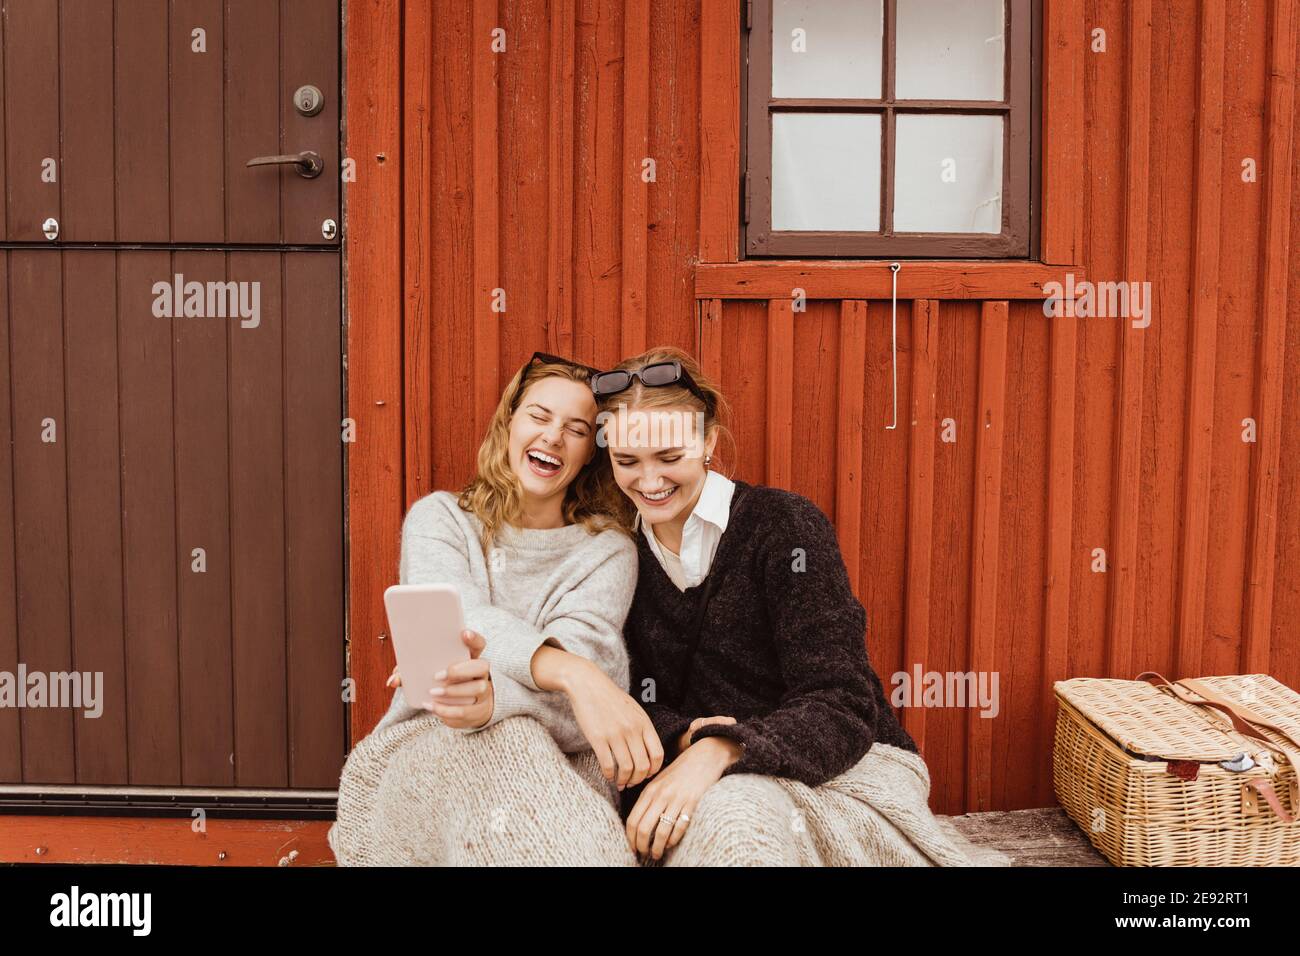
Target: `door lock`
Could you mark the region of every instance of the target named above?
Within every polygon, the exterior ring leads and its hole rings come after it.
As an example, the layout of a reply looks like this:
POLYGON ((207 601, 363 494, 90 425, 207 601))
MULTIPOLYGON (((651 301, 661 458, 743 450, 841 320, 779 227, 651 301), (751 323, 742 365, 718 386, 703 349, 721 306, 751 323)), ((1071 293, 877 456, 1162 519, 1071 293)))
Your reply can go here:
POLYGON ((293 97, 294 104, 299 113, 305 116, 315 116, 323 109, 324 103, 323 94, 319 88, 313 85, 303 85, 296 90, 293 97))

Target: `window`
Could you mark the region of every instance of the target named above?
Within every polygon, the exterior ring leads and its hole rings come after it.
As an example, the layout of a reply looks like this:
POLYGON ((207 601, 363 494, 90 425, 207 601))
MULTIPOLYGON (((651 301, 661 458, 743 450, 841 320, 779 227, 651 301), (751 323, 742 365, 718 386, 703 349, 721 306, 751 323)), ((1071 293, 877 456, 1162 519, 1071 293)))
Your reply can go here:
POLYGON ((1031 198, 1036 187, 1033 0, 754 0, 748 9, 743 202, 743 248, 748 256, 823 256, 961 258, 1031 257, 1031 198))

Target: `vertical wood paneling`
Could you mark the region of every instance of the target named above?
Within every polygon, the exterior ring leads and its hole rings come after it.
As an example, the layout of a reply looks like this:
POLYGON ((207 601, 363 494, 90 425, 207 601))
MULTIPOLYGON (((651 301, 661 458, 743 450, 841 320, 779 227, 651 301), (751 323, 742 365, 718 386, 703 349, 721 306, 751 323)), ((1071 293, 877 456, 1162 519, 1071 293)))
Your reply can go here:
MULTIPOLYGON (((1084 185, 1082 152, 1075 146, 1084 136, 1085 77, 1083 66, 1088 35, 1084 28, 1084 0, 1044 0, 1042 53, 1044 58, 1044 75, 1056 76, 1058 59, 1066 62, 1062 75, 1069 75, 1068 84, 1045 84, 1044 116, 1050 118, 1042 123, 1044 165, 1042 172, 1044 196, 1077 197, 1082 194, 1084 185)), ((1082 261, 1084 215, 1077 203, 1068 201, 1048 203, 1044 208, 1041 235, 1043 262, 1073 264, 1082 261)))
MULTIPOLYGON (((1199 54, 1195 42, 1197 10, 1194 4, 1152 4, 1150 165, 1149 187, 1148 272, 1158 318, 1144 331, 1144 387, 1141 468, 1142 491, 1139 513, 1139 557, 1135 590, 1134 649, 1142 658, 1133 664, 1166 673, 1176 672, 1177 569, 1181 544, 1185 426, 1189 362, 1193 208, 1199 200, 1188 187, 1195 174, 1195 126, 1193 118, 1199 54), (1180 122, 1168 122, 1168 116, 1184 117, 1180 122)), ((1079 555, 1079 566, 1087 568, 1088 553, 1079 555)))
POLYGON ((774 299, 768 304, 766 385, 767 394, 765 423, 767 431, 765 483, 779 487, 791 487, 793 460, 793 362, 794 316, 790 299, 774 299))
POLYGON ((471 53, 473 98, 473 252, 474 300, 472 312, 474 327, 475 412, 477 421, 487 422, 499 398, 500 328, 501 314, 493 309, 494 291, 498 286, 499 260, 498 209, 498 56, 492 49, 492 31, 498 27, 496 0, 473 4, 473 27, 471 53))
POLYGON ((838 393, 837 399, 835 524, 853 591, 861 598, 859 562, 861 542, 862 485, 865 368, 868 310, 867 302, 857 300, 843 300, 840 309, 838 393))
MULTIPOLYGON (((338 258, 322 254, 301 270, 293 308, 306 318, 295 356, 285 356, 281 336, 280 254, 189 251, 59 249, 39 236, 39 220, 29 250, 4 254, 4 482, 0 533, 0 669, 102 674, 102 716, 87 719, 77 708, 50 705, 0 722, 0 776, 28 783, 287 786, 327 786, 337 779, 343 740, 341 374, 338 258), (262 294, 257 329, 213 310, 213 287, 195 316, 192 302, 161 310, 155 287, 183 283, 252 282, 262 294), (301 630, 291 636, 301 684, 286 689, 286 587, 295 586, 301 630), (294 394, 287 440, 279 417, 285 364, 311 376, 294 394), (314 510, 285 541, 284 472, 295 480, 295 503, 314 510), (43 440, 46 418, 58 437, 43 440), (288 726, 286 692, 297 722, 288 726)), ((126 4, 18 0, 3 10, 4 152, 13 158, 13 124, 33 109, 26 145, 61 161, 48 196, 63 194, 60 241, 222 242, 228 214, 238 215, 242 241, 274 242, 279 232, 278 190, 233 194, 224 183, 251 154, 280 151, 280 84, 311 79, 324 89, 328 108, 316 120, 328 167, 316 187, 336 213, 338 3, 333 0, 294 4, 294 49, 282 48, 275 7, 236 0, 175 0, 126 4), (246 70, 230 80, 239 95, 226 102, 228 54, 246 70)), ((7 210, 45 201, 37 162, 29 185, 5 178, 22 195, 7 210)), ((293 203, 318 236, 322 216, 306 202, 293 203)))
MULTIPOLYGON (((929 660, 931 620, 930 605, 933 538, 934 461, 937 432, 935 366, 938 357, 940 307, 936 300, 920 299, 912 303, 911 405, 911 443, 908 467, 908 501, 906 599, 903 669, 909 673, 917 663, 924 668, 929 660)), ((902 713, 903 724, 924 752, 926 736, 925 708, 907 706, 902 713)))
POLYGON ((723 301, 719 299, 708 299, 700 303, 701 314, 700 341, 698 351, 701 367, 705 374, 716 380, 720 378, 722 371, 722 333, 723 301))
MULTIPOLYGON (((551 61, 549 5, 545 0, 511 0, 501 4, 501 17, 510 43, 500 72, 499 197, 502 287, 509 291, 509 311, 501 327, 502 378, 507 379, 536 350, 547 344, 548 312, 549 222, 543 214, 549 210, 551 175, 547 159, 551 133, 549 73, 551 61)), ((619 287, 618 260, 618 223, 609 216, 597 216, 602 257, 579 267, 597 270, 586 305, 588 313, 575 341, 575 357, 596 365, 614 364, 621 356, 617 335, 603 330, 603 317, 618 310, 619 287)), ((598 0, 599 40, 616 45, 618 54, 602 51, 579 61, 579 67, 605 78, 593 95, 602 105, 595 111, 608 113, 611 98, 616 99, 621 65, 621 34, 616 24, 617 3, 598 0)), ((456 152, 458 141, 454 117, 435 125, 434 157, 456 152)), ((452 61, 447 39, 448 19, 438 18, 433 57, 452 61)), ((601 181, 604 189, 618 189, 618 170, 610 167, 601 181)), ((457 483, 467 477, 472 463, 456 460, 454 473, 457 483)), ((619 147, 616 137, 605 136, 607 157, 615 162, 619 147)), ((588 201, 584 207, 595 215, 609 198, 604 193, 602 202, 588 201)), ((452 91, 439 90, 439 99, 453 97, 452 91)), ((440 298, 451 292, 439 285, 440 298)), ((479 422, 470 422, 476 432, 482 428, 479 422)), ((463 173, 451 170, 453 180, 463 173)), ((440 461, 435 467, 448 470, 440 461)))
MULTIPOLYGON (((1273 673, 1284 675, 1300 675, 1300 643, 1294 640, 1294 622, 1300 619, 1300 462, 1294 453, 1281 455, 1277 511, 1276 575, 1272 611, 1270 666, 1273 673)), ((1293 241, 1289 248, 1287 315, 1283 360, 1282 406, 1286 409, 1300 407, 1300 341, 1300 241, 1293 241)), ((1300 416, 1283 414, 1281 426, 1281 444, 1284 449, 1300 448, 1300 416)), ((1300 149, 1300 96, 1296 96, 1293 112, 1292 163, 1300 149)), ((1290 233, 1300 237, 1300 203, 1293 199, 1290 209, 1290 233)), ((1299 192, 1293 165, 1293 198, 1299 192)), ((1285 681, 1293 687, 1300 682, 1294 679, 1285 681)), ((1297 69, 1300 73, 1300 53, 1298 49, 1297 69)))
MULTIPOLYGON (((719 299, 701 300, 697 305, 698 315, 698 327, 696 355, 703 373, 716 384, 722 382, 723 372, 722 350, 723 346, 723 302, 719 299)), ((725 414, 720 414, 721 425, 729 430, 721 436, 715 446, 711 468, 725 474, 734 473, 735 458, 730 429, 734 423, 728 420, 725 414)))
MULTIPOLYGON (((611 327, 607 317, 621 313, 623 270, 629 266, 624 253, 620 217, 609 212, 620 209, 626 190, 634 188, 623 174, 622 128, 606 129, 604 117, 615 117, 625 89, 623 0, 581 0, 577 8, 574 43, 572 178, 573 213, 572 290, 568 352, 579 360, 606 367, 623 357, 618 344, 621 328, 611 327)), ((522 358, 532 352, 519 348, 522 358)))
POLYGON ((226 215, 225 234, 228 242, 254 242, 281 235, 280 173, 264 167, 249 168, 245 164, 250 158, 280 151, 280 105, 276 97, 268 96, 266 91, 279 89, 281 67, 279 43, 281 27, 279 5, 265 0, 226 0, 224 12, 225 87, 224 92, 225 195, 227 208, 239 211, 237 215, 226 215))
POLYGON ((348 369, 347 414, 356 427, 356 441, 347 447, 347 503, 350 527, 370 526, 374 534, 353 534, 348 551, 348 574, 352 593, 371 597, 349 603, 350 676, 358 689, 350 718, 353 743, 365 735, 384 713, 390 698, 383 685, 393 665, 391 653, 380 640, 387 630, 381 601, 376 598, 396 578, 404 502, 402 426, 403 418, 402 341, 401 224, 392 211, 400 208, 401 170, 398 163, 380 160, 401 155, 400 63, 392 55, 391 40, 400 34, 400 6, 397 0, 383 0, 351 8, 346 23, 348 88, 369 88, 369 96, 349 98, 346 154, 358 160, 357 181, 348 185, 348 240, 347 327, 348 369))
POLYGON ((123 637, 123 569, 118 404, 119 389, 117 364, 110 359, 117 354, 116 253, 72 250, 45 255, 63 258, 67 419, 68 508, 73 658, 78 671, 102 674, 100 717, 89 718, 75 710, 77 782, 118 785, 127 779, 127 732, 125 707, 125 651, 123 637))
MULTIPOLYGON (((473 70, 472 15, 462 0, 437 0, 433 18, 437 30, 433 46, 432 143, 432 182, 424 187, 433 200, 424 218, 430 233, 429 244, 433 251, 432 288, 438 291, 431 304, 430 380, 412 386, 407 400, 431 406, 431 460, 430 488, 460 488, 471 475, 486 419, 479 416, 475 382, 476 288, 474 281, 474 164, 466 160, 472 155, 474 99, 471 78, 473 70)), ((541 284, 531 300, 528 296, 529 284, 516 274, 508 283, 508 322, 514 326, 535 313, 543 336, 547 318, 545 300, 547 230, 534 225, 526 235, 539 237, 534 244, 516 245, 523 234, 511 231, 506 247, 534 257, 540 264, 541 284)), ((541 32, 538 42, 549 48, 545 30, 512 31, 515 44, 527 42, 526 37, 541 32)), ((535 158, 533 162, 546 188, 546 163, 535 158)), ((546 208, 545 197, 538 193, 527 194, 542 201, 538 209, 546 208)), ((509 191, 518 171, 503 183, 509 191)), ((390 696, 380 680, 375 691, 390 696)))
POLYGON ((699 140, 700 78, 704 54, 701 47, 700 22, 704 5, 693 2, 675 3, 652 0, 650 53, 652 66, 650 97, 650 154, 657 159, 657 179, 648 193, 647 292, 648 342, 651 346, 665 344, 688 348, 693 332, 692 263, 699 253, 699 140))
MULTIPOLYGON (((710 55, 701 56, 702 88, 724 91, 724 95, 703 97, 700 103, 700 143, 699 166, 700 186, 699 253, 701 262, 728 262, 736 260, 738 252, 738 225, 740 218, 739 186, 741 167, 739 152, 740 98, 740 61, 731 57, 710 55)), ((739 3, 706 3, 701 3, 699 33, 701 51, 728 50, 741 30, 739 3)))
POLYGON ((1295 0, 1272 0, 1271 8, 1266 148, 1263 177, 1264 191, 1262 237, 1264 263, 1261 277, 1260 334, 1255 401, 1259 434, 1253 462, 1248 552, 1249 558, 1244 610, 1242 667, 1247 674, 1270 671, 1278 523, 1279 475, 1282 453, 1283 386, 1288 306, 1288 266, 1291 252, 1290 203, 1293 192, 1292 161, 1298 34, 1295 0))
MULTIPOLYGON (((5 182, 9 182, 7 155, 7 108, 5 96, 0 96, 0 174, 5 182)), ((10 240, 8 230, 8 190, 0 190, 0 239, 10 240)), ((0 13, 0 78, 7 77, 5 49, 7 45, 6 17, 0 13)))
POLYGON ((876 300, 867 304, 862 426, 861 489, 861 529, 857 559, 860 597, 867 613, 867 643, 870 660, 886 686, 892 691, 891 676, 909 668, 905 653, 907 577, 907 535, 909 499, 909 450, 913 433, 910 412, 913 302, 898 302, 897 346, 898 350, 899 428, 887 429, 893 418, 894 354, 890 302, 876 300), (885 541, 897 542, 901 546, 881 547, 885 541))
POLYGON ((574 57, 576 0, 556 0, 551 4, 550 31, 550 137, 548 145, 548 166, 550 177, 548 216, 550 239, 548 254, 547 345, 553 353, 567 356, 572 347, 573 271, 573 225, 574 57))
POLYGON ((6 52, 4 81, 5 93, 6 196, 9 209, 9 240, 43 241, 42 222, 50 216, 62 222, 59 183, 44 176, 46 160, 59 161, 59 13, 57 4, 35 0, 13 0, 4 5, 6 52))
MULTIPOLYGON (((971 636, 974 529, 972 518, 977 505, 976 455, 983 426, 980 404, 981 340, 981 307, 979 302, 944 302, 940 310, 942 329, 934 366, 936 416, 939 420, 934 463, 930 612, 931 626, 927 657, 921 662, 925 671, 964 673, 973 669, 971 636)), ((961 708, 931 708, 926 718, 927 754, 935 780, 932 794, 939 805, 973 805, 973 798, 967 792, 967 780, 972 771, 970 716, 961 708)))
POLYGON ((224 238, 224 154, 215 144, 221 143, 224 112, 223 65, 224 36, 221 0, 170 0, 170 41, 169 140, 170 181, 173 192, 171 239, 180 243, 224 238), (192 35, 200 29, 206 33, 200 50, 194 49, 200 40, 192 35))
POLYGON ((323 244, 322 222, 340 216, 338 136, 341 101, 338 81, 340 5, 336 0, 139 0, 19 0, 5 7, 0 67, 6 80, 0 124, 0 164, 6 166, 2 237, 44 243, 40 224, 51 215, 59 221, 62 242, 285 242, 323 244), (305 149, 321 154, 326 171, 308 180, 286 166, 246 168, 248 158, 305 149), (325 107, 314 117, 301 116, 292 104, 292 92, 309 81, 322 89, 325 107))
POLYGON ((649 184, 643 179, 642 164, 649 156, 650 56, 650 0, 627 0, 624 15, 624 94, 621 106, 623 117, 623 143, 621 177, 623 187, 622 210, 622 347, 625 355, 636 355, 647 348, 646 310, 646 261, 648 216, 647 193, 649 184))
POLYGON ((432 169, 432 87, 433 11, 427 2, 405 3, 403 75, 404 79, 402 179, 404 211, 402 249, 404 272, 403 362, 405 401, 405 499, 410 502, 432 491, 433 466, 431 368, 433 281, 431 232, 427 218, 434 203, 432 169))
POLYGON ((77 121, 63 123, 59 174, 61 195, 61 237, 69 241, 91 240, 115 235, 112 183, 114 155, 113 130, 113 5, 91 0, 61 0, 59 7, 60 47, 60 109, 63 116, 75 116, 77 121))
POLYGON ((118 2, 114 7, 114 131, 117 238, 141 242, 167 242, 170 217, 169 144, 168 140, 169 8, 165 0, 141 0, 130 5, 118 2))
POLYGON ((783 486, 809 499, 828 516, 834 514, 837 482, 836 467, 836 410, 839 399, 838 374, 838 353, 840 308, 837 303, 823 300, 806 302, 806 311, 793 313, 792 335, 786 361, 790 371, 791 462, 788 483, 783 486))
MULTIPOLYGON (((332 571, 343 564, 343 524, 338 504, 343 496, 338 425, 342 386, 338 313, 339 263, 336 257, 302 252, 284 256, 284 338, 287 360, 284 370, 285 505, 287 636, 289 786, 318 788, 335 786, 341 765, 344 718, 342 703, 344 648, 329 638, 344 634, 342 581, 332 571)), ((389 569, 387 579, 390 584, 397 576, 389 569)))
MULTIPOLYGON (((17 595, 14 515, 12 507, 0 507, 0 670, 16 674, 19 658, 16 599, 17 595)), ((18 710, 14 708, 0 708, 0 783, 20 782, 22 778, 22 748, 18 710)), ((0 502, 13 502, 13 446, 11 392, 8 386, 0 389, 0 502)), ((7 375, 11 366, 9 296, 10 253, 0 251, 0 367, 7 375)))
MULTIPOLYGON (((1081 317, 1078 327, 1076 414, 1074 549, 1079 558, 1073 565, 1071 632, 1105 635, 1108 620, 1113 527, 1112 486, 1115 464, 1115 374, 1120 362, 1115 318, 1081 317), (1104 552, 1107 570, 1096 570, 1092 555, 1104 552)), ((1085 174, 1080 189, 1086 243, 1084 256, 1089 280, 1116 280, 1122 273, 1124 162, 1125 5, 1121 0, 1092 0, 1087 9, 1089 25, 1082 54, 1085 74, 1085 112, 1087 149, 1081 150, 1085 174), (1090 30, 1105 29, 1108 53, 1092 53, 1090 30)), ((1105 638, 1073 642, 1070 646, 1069 669, 1072 674, 1102 674, 1107 667, 1105 638)))
POLYGON ((278 99, 282 137, 278 153, 296 153, 306 149, 320 153, 325 168, 319 177, 303 178, 288 167, 280 167, 283 231, 282 242, 297 244, 325 244, 321 225, 326 218, 339 218, 340 165, 338 147, 340 88, 338 83, 340 0, 280 0, 280 21, 283 34, 280 50, 280 83, 278 99), (293 93, 307 82, 319 87, 323 95, 323 108, 314 116, 302 116, 293 104, 293 93))
POLYGON ((1178 674, 1199 674, 1204 644, 1208 564, 1207 543, 1211 501, 1210 490, 1219 270, 1222 169, 1222 142, 1225 11, 1222 4, 1201 0, 1199 25, 1200 69, 1197 94, 1197 139, 1195 193, 1205 198, 1195 206, 1193 245, 1194 255, 1193 276, 1191 369, 1189 374, 1184 513, 1178 617, 1178 674))
POLYGON ((177 548, 172 336, 170 321, 152 314, 153 284, 174 275, 169 253, 149 251, 120 256, 118 280, 118 352, 121 443, 123 552, 129 784, 160 785, 181 779, 179 667, 177 653, 177 576, 181 565, 177 548))
MULTIPOLYGON (((1054 716, 1056 709, 1054 683, 1069 678, 1068 656, 1071 639, 1070 620, 1072 569, 1077 560, 1073 547, 1075 415, 1075 397, 1077 366, 1077 317, 1064 316, 1051 320, 1051 367, 1049 393, 1049 469, 1047 491, 1047 570, 1043 640, 1043 667, 1040 694, 1040 714, 1054 716)), ((1047 798, 1051 782, 1040 776, 1039 800, 1047 798)))
MULTIPOLYGON (((996 648, 998 563, 1000 556, 1000 512, 1002 492, 1002 462, 1005 421, 1006 359, 1008 308, 1007 302, 984 302, 981 315, 978 417, 975 422, 975 484, 971 555, 970 640, 968 669, 978 674, 997 671, 996 648)), ((989 720, 980 716, 980 708, 970 707, 967 759, 967 804, 976 811, 990 808, 992 783, 992 730, 989 720)))
MULTIPOLYGON (((1133 657, 1136 569, 1138 554, 1138 511, 1141 494, 1140 473, 1140 448, 1143 417, 1143 375, 1146 329, 1134 327, 1134 321, 1118 317, 1120 362, 1116 407, 1117 416, 1114 473, 1112 484, 1115 506, 1111 533, 1112 549, 1109 580, 1111 588, 1108 633, 1109 673, 1136 676, 1133 657)), ((1147 256, 1150 95, 1151 10, 1149 0, 1135 0, 1129 6, 1127 78, 1123 278, 1139 286, 1147 275, 1147 256)))
POLYGON ((54 321, 26 321, 9 355, 7 320, 1 359, 15 372, 13 417, 4 388, 3 422, 33 420, 30 443, 18 431, 13 468, 4 468, 5 522, 0 523, 0 606, 0 669, 99 674, 101 714, 93 718, 67 706, 15 712, 11 724, 0 724, 0 770, 10 782, 41 783, 328 787, 338 777, 344 737, 341 685, 343 670, 341 383, 337 258, 300 252, 292 290, 292 354, 282 351, 280 259, 277 252, 234 253, 193 252, 36 249, 18 253, 18 285, 0 291, 27 315, 54 316, 54 321), (224 279, 260 283, 258 325, 245 328, 237 318, 155 315, 154 285, 178 273, 189 283, 224 279), (294 533, 284 533, 285 475, 291 483, 294 533), (54 419, 57 441, 41 442, 42 419, 54 419), (292 688, 286 669, 286 632, 295 656, 292 688), (292 728, 286 718, 286 699, 298 717, 292 728), (16 540, 6 523, 17 516, 16 540), (205 549, 200 570, 193 549, 205 549))
POLYGON ((230 528, 234 767, 235 785, 249 787, 280 787, 288 785, 286 742, 286 628, 285 441, 283 414, 285 365, 281 256, 273 253, 230 253, 228 275, 232 280, 259 283, 260 319, 256 327, 228 322, 230 450, 230 528))
POLYGON ((993 658, 998 680, 995 711, 979 719, 990 728, 992 758, 991 800, 992 806, 1050 804, 1050 797, 1039 797, 1040 777, 1019 767, 1023 753, 1045 753, 1050 749, 1055 727, 1042 709, 1044 606, 1042 598, 1049 578, 1046 560, 1049 518, 1047 507, 1050 461, 1050 411, 1043 397, 1049 394, 1051 380, 1049 323, 1044 321, 1041 305, 1035 301, 1013 301, 1009 303, 1006 346, 1004 420, 996 619, 993 658))
MULTIPOLYGON (((177 598, 178 616, 182 781, 185 785, 228 786, 234 782, 233 693, 230 603, 230 522, 227 319, 178 317, 171 319, 172 339, 176 508, 177 598)), ((224 254, 215 252, 174 253, 172 267, 187 283, 225 280, 224 254)))
MULTIPOLYGON (((39 250, 10 252, 9 292, 13 446, 13 507, 16 555, 20 555, 15 582, 20 660, 30 672, 68 671, 73 665, 70 628, 67 479, 69 424, 66 412, 62 284, 59 258, 39 250)), ((67 784, 76 780, 72 713, 67 708, 28 708, 20 713, 23 742, 24 778, 67 784)))
POLYGON ((725 453, 728 474, 753 482, 767 482, 769 432, 766 414, 769 393, 766 375, 767 354, 769 349, 768 306, 764 301, 749 302, 727 302, 722 304, 723 324, 721 336, 720 359, 721 373, 716 380, 730 406, 732 418, 730 426, 735 449, 728 444, 725 453))
POLYGON ((1222 136, 1223 149, 1220 239, 1211 461, 1210 498, 1214 502, 1205 549, 1214 559, 1208 563, 1204 626, 1206 641, 1200 664, 1205 674, 1240 673, 1242 663, 1245 581, 1249 574, 1248 535, 1250 512, 1252 444, 1243 441, 1243 420, 1257 415, 1255 380, 1258 358, 1261 264, 1265 255, 1261 242, 1264 192, 1262 177, 1253 182, 1243 181, 1242 157, 1251 156, 1259 165, 1266 161, 1266 111, 1269 46, 1267 39, 1268 6, 1266 0, 1256 0, 1235 11, 1225 22, 1222 136))

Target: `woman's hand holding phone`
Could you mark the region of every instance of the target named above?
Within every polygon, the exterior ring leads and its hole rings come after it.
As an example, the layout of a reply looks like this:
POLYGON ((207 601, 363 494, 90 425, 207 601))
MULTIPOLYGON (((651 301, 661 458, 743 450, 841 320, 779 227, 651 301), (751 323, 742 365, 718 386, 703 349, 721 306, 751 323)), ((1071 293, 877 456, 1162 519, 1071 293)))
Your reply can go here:
MULTIPOLYGON (((436 715, 448 726, 459 729, 477 728, 486 724, 493 714, 495 705, 489 662, 480 656, 486 645, 485 639, 476 632, 467 629, 461 632, 461 639, 469 650, 470 660, 454 663, 434 677, 438 682, 430 690, 430 702, 424 707, 436 715)), ((388 687, 400 687, 402 682, 396 667, 387 682, 388 687)))

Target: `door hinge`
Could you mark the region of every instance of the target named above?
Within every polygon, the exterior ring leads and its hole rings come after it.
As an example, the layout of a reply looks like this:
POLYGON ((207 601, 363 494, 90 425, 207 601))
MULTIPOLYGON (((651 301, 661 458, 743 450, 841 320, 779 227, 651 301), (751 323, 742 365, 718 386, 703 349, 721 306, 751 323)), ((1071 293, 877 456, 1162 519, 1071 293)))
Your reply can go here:
POLYGON ((745 0, 745 27, 747 30, 752 29, 753 15, 753 0, 745 0))
POLYGON ((743 219, 746 224, 750 223, 751 209, 751 201, 750 178, 748 171, 742 175, 743 219))

